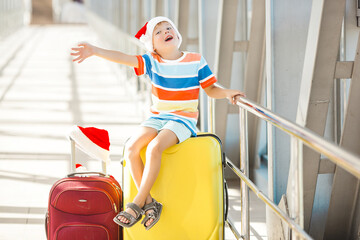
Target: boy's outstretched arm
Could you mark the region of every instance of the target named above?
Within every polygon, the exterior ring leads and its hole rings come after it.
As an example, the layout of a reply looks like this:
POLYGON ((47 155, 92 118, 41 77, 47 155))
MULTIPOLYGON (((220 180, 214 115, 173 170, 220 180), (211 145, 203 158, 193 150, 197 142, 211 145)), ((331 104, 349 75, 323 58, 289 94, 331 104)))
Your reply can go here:
POLYGON ((220 87, 215 84, 213 84, 205 88, 204 89, 204 90, 208 96, 213 98, 218 99, 227 98, 230 102, 231 104, 235 105, 238 99, 238 97, 245 97, 245 94, 242 92, 238 90, 227 89, 220 87))
POLYGON ((138 61, 136 56, 132 55, 130 55, 117 51, 108 50, 97 47, 92 45, 88 43, 82 42, 84 43, 79 43, 77 48, 71 48, 74 52, 71 53, 71 55, 77 57, 72 61, 80 63, 82 62, 87 58, 93 56, 98 56, 111 61, 122 64, 132 67, 138 67, 138 61))

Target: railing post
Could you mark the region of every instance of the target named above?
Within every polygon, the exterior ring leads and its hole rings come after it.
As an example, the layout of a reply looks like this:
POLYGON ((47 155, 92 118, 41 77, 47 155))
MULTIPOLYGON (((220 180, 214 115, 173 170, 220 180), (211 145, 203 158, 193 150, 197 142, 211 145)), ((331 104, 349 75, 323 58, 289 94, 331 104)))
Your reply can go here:
MULTIPOLYGON (((300 227, 304 229, 304 223, 303 188, 303 153, 302 155, 303 145, 301 140, 291 135, 291 145, 292 143, 291 151, 291 155, 292 163, 290 167, 290 173, 292 177, 292 195, 291 199, 292 203, 292 208, 291 216, 300 227)), ((292 239, 300 239, 298 235, 295 231, 292 231, 292 239)))
MULTIPOLYGON (((273 76, 272 65, 273 61, 272 56, 272 17, 271 19, 272 14, 271 9, 272 11, 272 0, 266 2, 266 43, 266 84, 266 107, 270 110, 272 110, 272 106, 273 80, 272 82, 273 76)), ((273 173, 274 175, 273 168, 273 133, 272 124, 269 122, 267 122, 267 143, 268 149, 267 147, 268 155, 268 195, 271 200, 274 201, 274 178, 273 173)))
POLYGON ((297 139, 297 143, 298 155, 297 154, 298 164, 298 202, 299 206, 298 207, 299 217, 299 221, 298 223, 303 230, 304 228, 304 203, 304 188, 303 173, 304 175, 303 168, 303 143, 301 140, 297 139))
POLYGON ((208 97, 208 131, 211 133, 215 133, 215 99, 208 97))
POLYGON ((70 139, 71 149, 71 159, 69 169, 71 170, 67 172, 74 173, 75 171, 75 158, 76 148, 75 141, 72 139, 70 139))
MULTIPOLYGON (((249 174, 248 160, 247 141, 247 111, 242 108, 239 109, 240 127, 240 169, 248 178, 249 174)), ((240 187, 241 209, 241 234, 245 240, 250 240, 249 211, 249 190, 244 180, 240 180, 240 187)))

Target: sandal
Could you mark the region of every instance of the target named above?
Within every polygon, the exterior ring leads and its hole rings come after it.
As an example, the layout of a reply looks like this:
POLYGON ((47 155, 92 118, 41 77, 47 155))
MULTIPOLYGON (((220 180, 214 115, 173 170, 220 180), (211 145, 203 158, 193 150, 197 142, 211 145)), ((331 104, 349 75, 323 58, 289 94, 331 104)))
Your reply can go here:
POLYGON ((143 211, 146 212, 150 210, 152 210, 154 211, 148 214, 147 213, 141 224, 143 224, 146 230, 148 230, 151 228, 159 221, 162 210, 162 204, 158 202, 153 198, 151 203, 148 204, 143 207, 143 211), (153 223, 152 221, 149 226, 146 226, 146 222, 150 219, 153 219, 153 223))
POLYGON ((124 211, 120 212, 113 220, 114 222, 123 227, 130 227, 137 223, 137 222, 141 220, 142 217, 145 213, 139 206, 133 203, 128 203, 126 206, 126 207, 131 209, 135 212, 136 216, 136 217, 124 211), (129 222, 130 223, 125 223, 120 221, 118 218, 120 216, 125 217, 129 222))

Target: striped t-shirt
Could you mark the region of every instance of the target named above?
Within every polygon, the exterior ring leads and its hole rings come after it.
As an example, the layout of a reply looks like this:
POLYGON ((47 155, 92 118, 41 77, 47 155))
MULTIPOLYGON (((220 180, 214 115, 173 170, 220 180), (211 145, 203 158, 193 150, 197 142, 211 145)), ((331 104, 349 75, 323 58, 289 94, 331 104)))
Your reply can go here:
POLYGON ((141 56, 137 55, 139 67, 135 69, 135 73, 139 76, 146 73, 151 80, 152 88, 152 96, 151 117, 161 119, 177 121, 186 125, 191 131, 193 136, 196 136, 196 125, 198 117, 198 100, 200 87, 205 88, 215 83, 217 80, 203 57, 197 53, 184 52, 183 56, 176 60, 168 60, 162 59, 159 55, 152 53, 147 53, 141 56))

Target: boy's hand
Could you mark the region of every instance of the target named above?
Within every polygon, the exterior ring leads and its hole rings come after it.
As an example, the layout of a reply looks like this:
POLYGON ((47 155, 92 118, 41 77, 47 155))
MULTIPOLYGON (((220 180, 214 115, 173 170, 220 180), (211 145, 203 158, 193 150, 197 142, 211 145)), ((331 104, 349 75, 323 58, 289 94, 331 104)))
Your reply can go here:
POLYGON ((245 94, 242 92, 238 90, 226 89, 220 86, 215 85, 217 84, 213 84, 205 88, 204 89, 204 90, 208 96, 216 99, 220 99, 227 98, 231 104, 236 105, 236 104, 239 100, 240 97, 245 97, 245 94))
POLYGON ((236 105, 236 104, 239 100, 240 97, 245 97, 245 93, 241 92, 242 91, 227 89, 227 95, 228 95, 227 97, 229 100, 231 104, 236 105))
POLYGON ((74 56, 78 56, 77 58, 73 59, 73 62, 78 61, 78 63, 80 63, 84 61, 87 58, 93 55, 94 55, 94 50, 95 47, 88 43, 84 42, 78 44, 79 47, 77 48, 72 48, 70 49, 76 52, 72 52, 70 55, 74 56))

